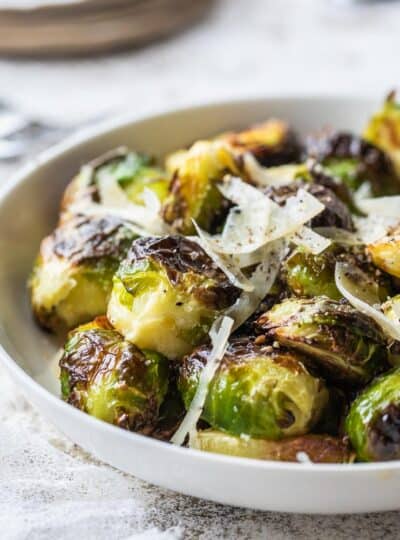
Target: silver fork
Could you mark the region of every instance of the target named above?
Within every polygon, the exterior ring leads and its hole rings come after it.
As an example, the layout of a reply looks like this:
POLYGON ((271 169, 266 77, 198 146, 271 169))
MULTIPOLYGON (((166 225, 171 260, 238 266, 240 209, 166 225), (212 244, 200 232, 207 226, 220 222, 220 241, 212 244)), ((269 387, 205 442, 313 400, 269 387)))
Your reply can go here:
POLYGON ((72 126, 64 126, 41 122, 22 113, 0 101, 0 164, 8 165, 19 161, 52 145, 79 128, 86 127, 104 119, 104 115, 99 115, 72 126))
POLYGON ((0 102, 0 162, 15 162, 20 160, 33 151, 36 151, 50 145, 72 131, 72 128, 67 128, 43 123, 30 118, 3 103, 0 102))

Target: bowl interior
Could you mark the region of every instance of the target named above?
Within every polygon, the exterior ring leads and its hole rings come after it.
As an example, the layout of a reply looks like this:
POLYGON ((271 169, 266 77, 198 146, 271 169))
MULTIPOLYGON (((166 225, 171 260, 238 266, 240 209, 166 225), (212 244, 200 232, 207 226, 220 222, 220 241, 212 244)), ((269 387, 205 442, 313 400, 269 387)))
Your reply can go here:
POLYGON ((205 106, 156 116, 140 121, 111 122, 85 135, 79 135, 40 156, 6 184, 0 197, 0 341, 6 352, 31 376, 52 393, 58 395, 57 369, 54 359, 58 346, 54 339, 36 326, 31 315, 26 290, 26 283, 41 239, 52 230, 56 221, 60 197, 67 183, 83 163, 116 146, 123 145, 161 157, 166 153, 190 143, 196 139, 213 135, 225 130, 241 127, 274 116, 286 119, 302 134, 326 126, 360 132, 375 105, 371 100, 322 98, 308 99, 264 99, 205 106))

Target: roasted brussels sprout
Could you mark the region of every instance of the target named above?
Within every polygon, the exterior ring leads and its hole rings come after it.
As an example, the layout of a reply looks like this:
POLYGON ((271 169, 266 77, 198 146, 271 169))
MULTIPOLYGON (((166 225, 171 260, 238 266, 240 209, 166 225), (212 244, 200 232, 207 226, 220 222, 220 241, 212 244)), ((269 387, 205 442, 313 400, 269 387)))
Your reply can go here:
POLYGON ((97 418, 130 430, 143 431, 154 426, 158 418, 159 409, 168 388, 168 367, 167 360, 157 353, 140 349, 126 340, 112 328, 105 317, 101 317, 70 332, 60 362, 60 379, 63 399, 78 408, 97 418))
POLYGON ((340 300, 342 296, 335 284, 335 266, 338 261, 350 262, 363 271, 366 279, 365 285, 371 288, 383 302, 392 292, 392 285, 390 277, 382 273, 373 266, 365 255, 363 249, 356 247, 347 247, 334 243, 319 254, 312 254, 299 247, 294 250, 283 263, 283 275, 289 289, 294 295, 310 297, 326 296, 334 300, 340 300))
POLYGON ((352 404, 348 415, 346 419, 345 428, 353 447, 356 452, 358 461, 383 461, 400 459, 400 369, 397 368, 377 378, 360 394, 352 404))
MULTIPOLYGON (((301 355, 284 351, 274 351, 269 346, 266 352, 250 340, 240 339, 231 343, 208 389, 208 393, 201 417, 214 428, 236 435, 246 435, 256 438, 264 438, 275 440, 308 432, 317 421, 328 399, 328 393, 322 380, 312 376, 303 365, 301 355)), ((184 359, 180 372, 178 383, 185 405, 188 409, 195 394, 202 370, 206 364, 211 350, 209 346, 202 346, 184 359)))
POLYGON ((227 145, 217 141, 199 141, 187 151, 181 151, 170 156, 166 163, 167 169, 173 176, 169 189, 169 194, 163 206, 163 219, 172 226, 175 231, 184 234, 191 234, 194 230, 192 219, 197 222, 201 228, 210 231, 216 230, 223 221, 229 207, 229 202, 222 196, 216 184, 222 180, 226 173, 240 174, 234 158, 227 145))
POLYGON ((360 214, 354 199, 354 194, 350 189, 341 179, 333 174, 329 169, 324 167, 314 159, 308 159, 306 163, 307 173, 303 174, 302 178, 307 181, 312 182, 317 185, 327 188, 336 195, 337 198, 354 214, 360 214))
MULTIPOLYGON (((390 234, 367 246, 367 250, 371 257, 373 262, 377 267, 391 275, 400 278, 400 226, 390 232, 390 234)), ((399 210, 399 216, 400 214, 400 208, 399 210)))
POLYGON ((278 204, 283 205, 288 198, 296 194, 299 189, 303 189, 309 192, 321 202, 326 208, 310 222, 311 227, 335 227, 351 231, 354 230, 354 226, 350 211, 347 207, 335 194, 332 190, 324 186, 313 183, 308 183, 301 181, 294 181, 289 184, 278 186, 270 186, 264 190, 264 193, 278 204))
POLYGON ((345 440, 325 435, 307 435, 286 438, 278 441, 234 436, 220 431, 210 430, 203 430, 191 435, 190 446, 196 449, 220 454, 257 459, 290 462, 302 461, 306 459, 314 463, 347 463, 352 461, 353 457, 348 445, 345 440))
POLYGON ((96 202, 99 200, 99 181, 105 177, 112 177, 124 191, 130 201, 136 204, 143 204, 143 195, 145 188, 149 189, 154 192, 161 202, 165 199, 168 189, 168 182, 166 173, 152 164, 152 160, 147 156, 132 152, 125 148, 119 148, 101 156, 83 167, 80 172, 71 182, 65 191, 61 206, 63 219, 68 218, 70 209, 72 205, 85 199, 96 202))
POLYGON ((400 175, 400 106, 396 99, 396 95, 393 91, 386 100, 381 111, 377 112, 371 119, 367 127, 364 132, 365 139, 374 144, 388 154, 395 165, 398 174, 400 175))
POLYGON ((335 177, 339 179, 352 191, 356 191, 363 183, 368 182, 374 196, 392 195, 400 192, 400 180, 389 157, 376 146, 354 135, 347 133, 335 133, 308 140, 308 154, 317 160, 323 167, 327 171, 335 177))
POLYGON ((251 153, 261 164, 267 167, 272 167, 299 161, 302 153, 302 147, 294 132, 290 128, 286 122, 276 119, 272 119, 263 123, 255 125, 243 131, 227 133, 222 135, 221 139, 225 140, 234 151, 236 155, 242 155, 247 152, 251 153))
POLYGON ((141 347, 158 351, 171 359, 179 358, 190 351, 204 339, 216 317, 225 309, 234 303, 240 294, 240 290, 233 286, 225 275, 213 262, 198 243, 181 236, 168 236, 161 238, 142 238, 135 241, 115 276, 112 294, 108 307, 108 315, 112 325, 129 340, 141 347))
POLYGON ((91 320, 96 316, 105 313, 108 299, 111 292, 113 276, 132 241, 136 236, 121 220, 112 217, 96 218, 74 217, 62 224, 49 236, 42 241, 39 254, 29 281, 32 305, 35 316, 43 327, 55 331, 61 331, 91 320))
POLYGON ((359 384, 367 382, 377 373, 386 367, 387 354, 385 347, 385 338, 376 323, 370 318, 346 304, 337 302, 325 297, 317 297, 313 299, 304 299, 290 298, 275 306, 259 318, 256 324, 259 331, 269 339, 278 341, 281 345, 289 347, 305 354, 305 363, 312 369, 318 368, 324 376, 335 381, 350 384, 359 384))
POLYGON ((334 300, 339 300, 343 297, 336 287, 334 274, 336 261, 339 254, 342 254, 342 249, 337 246, 331 246, 318 255, 308 252, 301 248, 296 248, 284 262, 283 266, 283 270, 288 288, 294 294, 298 296, 304 296, 312 298, 316 296, 326 296, 334 300))

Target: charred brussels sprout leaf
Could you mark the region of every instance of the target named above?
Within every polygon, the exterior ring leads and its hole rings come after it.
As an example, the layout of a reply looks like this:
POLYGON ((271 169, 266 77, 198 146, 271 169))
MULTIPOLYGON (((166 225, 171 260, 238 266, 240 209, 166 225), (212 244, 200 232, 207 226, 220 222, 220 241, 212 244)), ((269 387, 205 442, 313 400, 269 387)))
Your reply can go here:
MULTIPOLYGON (((387 236, 367 246, 367 250, 371 257, 373 262, 378 268, 397 278, 400 278, 400 227, 397 227, 387 236)), ((400 208, 399 213, 400 215, 400 208)))
POLYGON ((108 299, 111 292, 113 276, 135 236, 120 220, 112 217, 96 218, 77 217, 67 221, 61 225, 49 236, 42 241, 39 254, 29 281, 33 311, 42 326, 53 331, 69 329, 94 317, 105 313, 108 299))
POLYGON ((272 167, 300 161, 302 148, 295 134, 290 128, 286 122, 276 119, 272 119, 263 123, 255 125, 243 131, 228 133, 221 136, 221 139, 225 140, 234 151, 236 155, 242 155, 247 152, 251 153, 261 164, 267 167, 272 167))
POLYGON ((357 459, 361 461, 383 461, 400 459, 400 370, 396 369, 376 379, 353 402, 346 420, 345 427, 351 443, 357 454, 357 459))
POLYGON ((393 161, 400 176, 400 107, 396 99, 395 93, 391 93, 385 102, 381 111, 377 112, 371 119, 364 133, 365 139, 369 141, 387 153, 393 161))
POLYGON ((195 242, 180 236, 170 236, 161 238, 143 238, 135 241, 115 276, 113 289, 108 308, 108 316, 113 325, 129 340, 141 347, 156 350, 171 359, 176 359, 188 353, 205 338, 215 318, 225 309, 234 303, 240 294, 240 290, 233 286, 225 275, 212 261, 199 245, 195 242))
POLYGON ((112 177, 121 186, 130 201, 136 204, 143 204, 143 194, 145 189, 152 190, 161 202, 165 199, 168 189, 168 181, 166 173, 152 164, 152 160, 147 156, 135 153, 123 148, 119 148, 101 156, 83 167, 80 172, 71 182, 65 192, 62 202, 62 210, 68 218, 70 206, 85 199, 97 202, 99 198, 99 181, 105 176, 112 177))
MULTIPOLYGON (((203 420, 207 421, 212 427, 236 435, 247 435, 255 438, 280 439, 287 436, 303 434, 310 430, 318 419, 329 397, 323 381, 310 375, 297 355, 287 352, 266 352, 247 340, 237 340, 230 345, 208 389, 208 393, 202 415, 203 420)), ((207 362, 210 348, 204 345, 185 358, 181 369, 178 384, 186 407, 189 407, 197 388, 201 372, 207 362)))
POLYGON ((370 185, 371 191, 375 196, 392 195, 400 192, 400 180, 389 157, 376 146, 354 135, 347 133, 335 133, 330 135, 308 140, 308 154, 319 162, 325 170, 346 185, 351 191, 355 191, 366 182, 370 185))
POLYGON ((125 339, 110 326, 105 317, 101 317, 90 323, 79 327, 70 333, 66 342, 63 356, 60 361, 60 375, 63 398, 71 404, 97 418, 127 429, 138 431, 154 426, 158 418, 159 408, 167 391, 168 383, 168 367, 166 359, 154 352, 141 350, 125 339))
POLYGON ((298 462, 301 458, 301 454, 305 455, 312 463, 347 463, 353 460, 352 454, 346 442, 342 439, 325 435, 306 435, 286 438, 278 441, 234 436, 220 431, 212 430, 197 431, 190 439, 191 448, 220 454, 266 460, 292 462, 298 462))
POLYGON ((259 318, 256 324, 260 332, 264 333, 269 339, 276 340, 283 345, 302 352, 307 355, 306 363, 312 368, 318 368, 326 377, 338 382, 353 384, 361 384, 369 381, 378 372, 383 370, 386 366, 387 353, 385 347, 385 339, 380 329, 373 320, 346 304, 333 301, 325 297, 317 297, 313 299, 289 299, 277 305, 259 318))
POLYGON ((217 229, 225 217, 230 204, 222 195, 217 186, 218 182, 222 180, 226 173, 238 174, 238 169, 233 156, 225 144, 215 141, 199 141, 187 151, 182 151, 167 157, 167 169, 173 176, 169 189, 169 194, 163 207, 163 216, 166 222, 170 224, 177 233, 190 234, 194 231, 193 220, 197 222, 201 228, 210 231, 217 229))

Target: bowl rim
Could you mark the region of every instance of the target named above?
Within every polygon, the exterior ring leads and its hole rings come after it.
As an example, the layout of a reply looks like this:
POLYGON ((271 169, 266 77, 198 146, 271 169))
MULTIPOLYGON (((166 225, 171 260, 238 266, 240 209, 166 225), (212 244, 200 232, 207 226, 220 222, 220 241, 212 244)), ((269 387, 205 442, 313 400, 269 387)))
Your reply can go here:
MULTIPOLYGON (((0 342, 0 360, 14 381, 20 382, 23 388, 28 389, 68 415, 75 417, 77 421, 109 433, 115 437, 121 437, 135 440, 145 446, 151 445, 176 455, 177 459, 181 456, 188 456, 208 462, 218 463, 243 468, 260 468, 264 470, 287 470, 295 472, 315 472, 321 474, 337 474, 396 471, 400 469, 400 460, 371 463, 329 464, 283 462, 225 455, 178 446, 137 433, 128 431, 93 417, 75 408, 53 394, 26 372, 11 356, 0 342)), ((114 118, 104 120, 94 125, 81 129, 32 158, 14 173, 10 177, 0 189, 0 211, 8 196, 21 184, 29 180, 30 175, 40 171, 41 167, 60 158, 63 154, 112 131, 150 120, 165 118, 177 114, 188 114, 195 110, 218 109, 222 107, 238 107, 258 103, 291 102, 308 103, 315 101, 330 103, 348 103, 352 101, 363 102, 367 105, 377 101, 374 96, 340 95, 325 94, 315 95, 259 96, 230 100, 213 101, 180 107, 164 108, 151 114, 130 114, 118 115, 114 118)))

